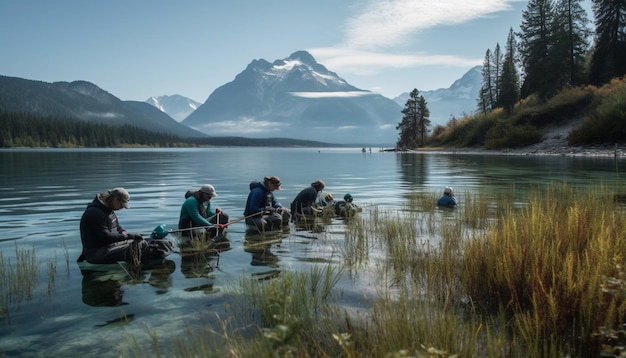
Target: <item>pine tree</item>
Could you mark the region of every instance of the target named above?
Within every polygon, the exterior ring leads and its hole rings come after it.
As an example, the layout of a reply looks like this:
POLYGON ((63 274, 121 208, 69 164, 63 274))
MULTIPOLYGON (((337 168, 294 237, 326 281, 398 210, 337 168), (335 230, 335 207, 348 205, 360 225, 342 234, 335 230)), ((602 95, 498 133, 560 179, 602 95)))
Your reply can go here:
POLYGON ((591 61, 590 76, 590 82, 597 84, 601 84, 607 82, 614 77, 620 77, 626 73, 626 0, 592 0, 592 7, 595 19, 595 45, 591 61))
POLYGON ((427 128, 430 124, 429 116, 430 115, 425 98, 419 94, 418 90, 414 89, 411 93, 401 113, 404 113, 401 122, 395 127, 400 131, 397 146, 401 148, 413 148, 425 145, 425 136, 427 132, 427 128))
POLYGON ((545 99, 552 93, 554 81, 554 59, 550 59, 551 41, 551 32, 554 13, 552 0, 530 0, 526 8, 523 12, 523 20, 520 26, 521 31, 519 34, 520 39, 519 50, 522 66, 524 73, 524 80, 521 89, 521 95, 525 97, 533 93, 538 93, 541 99, 545 99))
POLYGON ((591 33, 588 27, 589 20, 585 11, 580 4, 581 0, 557 0, 552 27, 552 42, 550 55, 555 59, 555 67, 559 68, 558 75, 555 85, 558 87, 583 84, 586 80, 585 71, 585 63, 589 46, 588 39, 591 33))
POLYGON ((494 92, 494 79, 492 77, 491 63, 492 57, 490 49, 487 49, 483 62, 482 73, 482 84, 479 93, 478 106, 478 110, 484 114, 485 114, 493 109, 493 104, 495 103, 494 92))
POLYGON ((507 40, 501 77, 498 79, 500 90, 500 95, 498 98, 498 106, 503 107, 508 114, 512 113, 515 104, 519 99, 520 92, 519 87, 519 79, 515 64, 516 60, 516 46, 515 35, 511 27, 507 40))

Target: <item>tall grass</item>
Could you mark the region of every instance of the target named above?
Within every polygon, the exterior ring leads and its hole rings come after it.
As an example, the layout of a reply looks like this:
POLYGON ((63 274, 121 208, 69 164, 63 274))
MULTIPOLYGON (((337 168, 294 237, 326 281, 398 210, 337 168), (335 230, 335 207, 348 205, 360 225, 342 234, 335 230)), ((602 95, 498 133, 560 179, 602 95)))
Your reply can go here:
POLYGON ((0 250, 0 315, 6 314, 9 304, 18 304, 24 300, 29 300, 33 298, 37 278, 40 270, 40 266, 36 258, 34 247, 30 249, 22 249, 17 246, 15 248, 16 252, 14 264, 10 259, 5 259, 2 252, 0 250))
MULTIPOLYGON (((626 208, 615 202, 610 188, 600 186, 583 190, 564 183, 556 183, 545 188, 535 188, 513 203, 510 198, 482 193, 463 193, 460 205, 454 210, 438 210, 433 204, 437 193, 411 194, 406 207, 393 211, 374 206, 346 222, 346 233, 340 250, 344 263, 314 264, 309 270, 297 271, 284 270, 268 279, 241 278, 228 289, 224 317, 216 316, 201 329, 190 329, 168 342, 170 348, 165 351, 154 334, 151 351, 137 341, 126 355, 188 357, 475 357, 581 357, 621 355, 626 341, 623 328, 626 320, 626 208), (342 278, 362 272, 369 290, 363 290, 363 302, 342 302, 342 288, 336 287, 342 278)), ((28 282, 38 269, 32 250, 17 252, 18 265, 10 265, 0 256, 2 286, 10 286, 7 276, 25 286, 10 288, 25 297, 33 294, 28 282), (23 267, 10 272, 11 267, 23 267)), ((254 249, 255 242, 247 242, 245 248, 254 249)), ((363 287, 352 287, 357 293, 363 287)))
POLYGON ((624 213, 611 204, 612 196, 606 188, 580 191, 568 185, 552 186, 545 192, 536 191, 530 196, 528 205, 520 210, 504 214, 495 226, 483 237, 468 242, 463 259, 462 281, 468 295, 486 308, 504 305, 513 322, 512 328, 528 350, 534 354, 543 354, 546 346, 560 351, 584 352, 588 350, 598 351, 597 335, 602 327, 619 327, 626 317, 626 304, 623 291, 612 294, 603 291, 602 287, 618 274, 626 251, 626 225, 624 213))

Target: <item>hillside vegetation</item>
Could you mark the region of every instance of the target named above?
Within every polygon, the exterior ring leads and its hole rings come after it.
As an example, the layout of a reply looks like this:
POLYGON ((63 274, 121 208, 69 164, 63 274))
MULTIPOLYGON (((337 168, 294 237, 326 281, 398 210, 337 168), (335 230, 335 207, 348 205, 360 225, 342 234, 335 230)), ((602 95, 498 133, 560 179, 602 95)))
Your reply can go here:
POLYGON ((266 138, 220 137, 183 138, 170 134, 151 131, 128 125, 112 125, 61 118, 39 116, 35 114, 24 114, 0 112, 0 140, 0 148, 97 148, 120 147, 192 147, 215 146, 254 146, 277 147, 327 147, 339 145, 313 141, 300 140, 285 138, 266 138))
POLYGON ((540 142, 544 133, 551 128, 569 121, 582 119, 581 124, 569 133, 567 140, 569 145, 576 146, 595 144, 622 144, 626 142, 626 76, 612 80, 599 88, 591 85, 564 88, 548 100, 542 101, 536 95, 532 95, 517 103, 509 115, 501 108, 497 108, 485 114, 477 114, 459 119, 453 118, 444 126, 438 126, 433 129, 427 143, 431 147, 477 148, 490 149, 499 149, 523 147, 540 142))

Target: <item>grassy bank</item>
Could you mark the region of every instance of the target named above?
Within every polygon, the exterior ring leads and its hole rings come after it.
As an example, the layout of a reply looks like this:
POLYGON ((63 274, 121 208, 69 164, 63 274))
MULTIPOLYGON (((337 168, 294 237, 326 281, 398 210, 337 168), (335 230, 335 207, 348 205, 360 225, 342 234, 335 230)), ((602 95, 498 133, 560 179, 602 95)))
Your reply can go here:
POLYGON ((544 133, 554 127, 570 121, 581 122, 579 126, 568 134, 567 144, 577 146, 599 144, 607 145, 624 144, 626 136, 626 78, 616 78, 601 87, 590 86, 566 87, 553 97, 546 101, 539 100, 537 96, 529 96, 516 104, 511 114, 507 114, 499 107, 485 114, 477 114, 458 119, 453 117, 446 125, 433 128, 427 142, 429 147, 499 149, 525 147, 540 142, 544 133))

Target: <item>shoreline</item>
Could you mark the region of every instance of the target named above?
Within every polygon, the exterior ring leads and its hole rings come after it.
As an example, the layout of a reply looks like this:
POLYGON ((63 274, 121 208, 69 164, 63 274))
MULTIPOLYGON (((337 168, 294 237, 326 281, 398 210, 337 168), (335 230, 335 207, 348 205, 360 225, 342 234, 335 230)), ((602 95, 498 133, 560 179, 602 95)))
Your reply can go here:
POLYGON ((425 153, 451 154, 502 155, 527 156, 554 156, 577 157, 594 157, 613 158, 618 159, 626 156, 626 145, 615 145, 611 146, 605 145, 573 146, 547 146, 540 143, 531 146, 516 148, 500 149, 494 150, 474 148, 423 148, 410 151, 410 152, 425 153))

